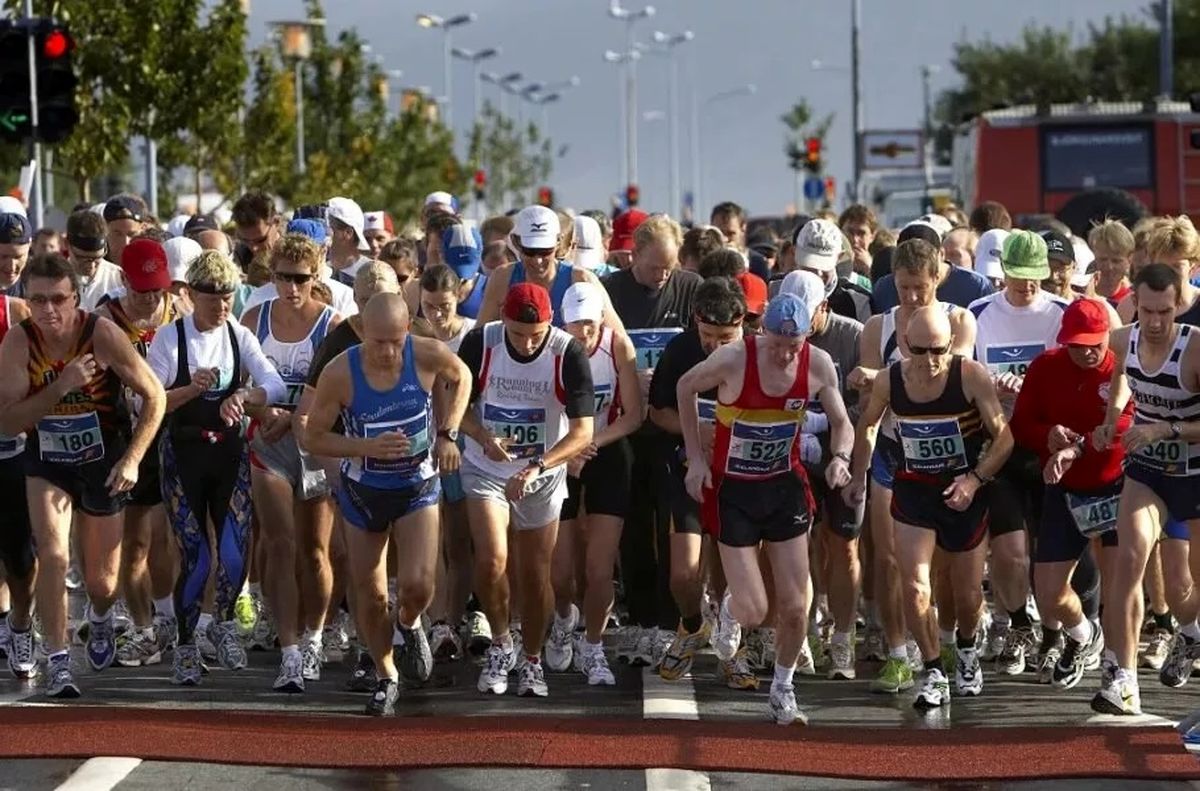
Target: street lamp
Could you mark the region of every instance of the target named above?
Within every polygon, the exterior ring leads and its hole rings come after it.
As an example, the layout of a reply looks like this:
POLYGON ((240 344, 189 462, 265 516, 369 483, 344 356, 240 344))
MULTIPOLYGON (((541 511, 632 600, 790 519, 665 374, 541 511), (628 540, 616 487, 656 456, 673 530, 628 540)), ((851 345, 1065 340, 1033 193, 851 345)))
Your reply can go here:
POLYGON ((557 93, 550 93, 536 97, 532 97, 531 101, 540 107, 541 113, 541 123, 543 135, 543 139, 550 140, 549 107, 550 104, 557 102, 561 99, 561 94, 557 93))
POLYGON ((703 189, 703 169, 700 115, 702 110, 715 103, 737 97, 753 95, 757 93, 757 86, 752 83, 719 92, 708 97, 702 102, 695 101, 694 87, 693 91, 692 116, 692 136, 695 186, 693 199, 694 213, 700 212, 703 205, 702 199, 703 189))
POLYGON ((443 48, 444 74, 443 94, 445 102, 445 124, 447 128, 452 130, 452 52, 451 33, 453 28, 476 21, 477 15, 473 12, 445 18, 432 14, 423 13, 416 16, 417 24, 423 28, 430 29, 440 28, 444 34, 443 48))
POLYGON ((669 211, 677 208, 678 216, 682 216, 683 211, 679 172, 679 119, 678 96, 678 60, 675 56, 677 46, 694 40, 694 34, 689 30, 674 34, 657 31, 653 32, 653 39, 657 46, 644 48, 648 51, 666 56, 669 64, 668 99, 669 145, 669 184, 670 196, 667 206, 669 211))
POLYGON ((940 66, 932 64, 925 64, 920 67, 923 98, 923 145, 922 160, 924 175, 925 199, 928 200, 933 178, 932 169, 933 159, 932 155, 933 149, 931 87, 931 76, 941 70, 940 66))
MULTIPOLYGON (((628 106, 625 116, 626 142, 626 184, 635 184, 637 180, 637 120, 636 58, 631 57, 624 61, 626 72, 625 102, 628 106)), ((638 21, 648 19, 656 14, 655 6, 648 5, 639 10, 622 7, 619 0, 611 0, 608 13, 611 18, 625 22, 627 35, 626 53, 636 53, 635 26, 638 21)))
MULTIPOLYGON (((631 81, 618 80, 620 92, 619 105, 619 148, 621 152, 622 169, 620 175, 620 181, 626 185, 634 183, 632 179, 636 177, 636 132, 630 132, 631 120, 636 118, 636 97, 631 91, 636 89, 631 81)), ((625 52, 605 51, 604 60, 609 63, 620 65, 627 65, 639 59, 642 53, 634 48, 625 52)))
POLYGON ((270 22, 269 25, 277 32, 282 56, 286 59, 291 58, 294 62, 294 85, 296 108, 296 142, 297 174, 306 174, 305 129, 303 102, 303 63, 311 57, 312 47, 311 33, 314 28, 323 28, 326 21, 322 18, 311 18, 306 20, 287 20, 270 22))
POLYGON ((452 55, 471 64, 473 71, 474 117, 474 122, 478 124, 481 108, 481 88, 482 62, 501 54, 501 49, 496 46, 474 51, 456 47, 452 49, 452 55))

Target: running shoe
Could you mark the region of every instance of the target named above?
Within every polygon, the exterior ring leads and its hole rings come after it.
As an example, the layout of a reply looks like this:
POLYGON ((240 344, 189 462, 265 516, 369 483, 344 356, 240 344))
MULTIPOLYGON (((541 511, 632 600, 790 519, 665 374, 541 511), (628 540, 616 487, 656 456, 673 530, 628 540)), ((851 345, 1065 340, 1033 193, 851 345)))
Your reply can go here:
POLYGON ((438 621, 433 624, 429 640, 432 654, 436 663, 446 663, 455 661, 461 657, 463 648, 461 640, 455 630, 443 621, 438 621))
POLYGON ((173 649, 178 639, 178 622, 176 617, 156 614, 153 619, 153 627, 158 649, 161 654, 173 649))
POLYGON ((1062 632, 1053 643, 1048 645, 1044 637, 1038 651, 1035 662, 1038 683, 1049 684, 1053 681, 1055 669, 1062 658, 1065 640, 1062 632))
POLYGON ((304 681, 320 681, 323 659, 321 642, 303 640, 300 647, 301 659, 301 674, 304 681))
MULTIPOLYGON (((249 645, 251 650, 261 650, 265 651, 274 649, 277 636, 270 610, 265 600, 261 598, 255 597, 256 617, 255 625, 250 638, 249 645)), ((205 647, 198 642, 203 655, 205 647)))
POLYGON ((966 696, 977 696, 982 692, 984 678, 977 650, 973 647, 964 649, 956 647, 955 676, 955 684, 957 693, 966 696))
POLYGON ((870 687, 871 691, 880 693, 897 694, 901 691, 909 689, 914 685, 914 678, 913 673, 906 659, 902 659, 889 657, 884 663, 875 679, 871 680, 870 687))
POLYGON ((181 686, 195 686, 200 684, 203 672, 200 652, 196 645, 180 644, 175 647, 173 658, 173 674, 172 683, 181 686))
POLYGON ((63 699, 72 699, 81 697, 81 692, 74 679, 70 666, 70 655, 64 652, 48 658, 47 665, 45 693, 47 697, 63 699))
POLYGON ((674 641, 674 634, 667 630, 659 628, 654 631, 651 653, 651 657, 652 661, 651 668, 656 671, 660 669, 667 652, 674 641))
POLYGON ((712 639, 712 646, 719 660, 726 661, 732 660, 740 645, 742 629, 729 613, 730 594, 726 593, 719 613, 717 630, 712 639))
POLYGON ((372 692, 376 686, 376 670, 374 662, 369 653, 364 648, 359 654, 357 662, 347 683, 347 688, 354 692, 372 692))
POLYGON ((701 606, 701 611, 703 624, 710 639, 716 632, 718 628, 720 605, 720 599, 711 593, 709 589, 705 587, 702 597, 701 606))
POLYGON ((237 637, 235 624, 233 620, 219 623, 214 621, 210 630, 210 640, 215 635, 215 642, 217 650, 217 661, 224 668, 231 671, 239 671, 245 668, 247 664, 247 656, 245 651, 237 637))
POLYGON ((113 626, 115 634, 120 635, 132 629, 134 625, 124 598, 119 598, 113 603, 112 608, 113 626))
POLYGON ((871 661, 885 662, 887 658, 887 651, 882 630, 879 626, 867 625, 862 648, 862 661, 873 662, 871 661))
POLYGON ((282 656, 278 674, 273 684, 273 689, 278 692, 295 693, 301 693, 305 691, 305 683, 307 678, 304 673, 306 660, 304 653, 293 651, 285 651, 282 656))
POLYGON ((325 625, 322 632, 322 647, 327 652, 345 652, 350 649, 351 641, 350 635, 352 623, 349 613, 340 609, 331 623, 325 625))
POLYGON ((239 638, 248 642, 252 639, 258 616, 257 610, 253 597, 247 592, 242 592, 236 600, 234 609, 235 621, 239 638))
POLYGON ((624 627, 618 637, 616 651, 616 657, 619 662, 631 663, 641 637, 642 630, 638 625, 631 625, 624 627))
POLYGON ((519 670, 517 694, 522 697, 547 697, 548 693, 543 664, 539 658, 527 659, 519 670))
POLYGON ((1135 677, 1126 671, 1118 669, 1106 684, 1103 679, 1101 688, 1091 701, 1091 708, 1098 713, 1122 716, 1141 715, 1140 692, 1135 677))
POLYGON ((583 671, 587 678, 587 683, 591 686, 605 685, 610 686, 615 685, 615 678, 608 664, 603 648, 600 646, 592 650, 584 648, 580 653, 583 657, 583 671))
POLYGON ((1105 644, 1102 631, 1092 624, 1090 637, 1086 643, 1079 643, 1067 635, 1062 653, 1053 670, 1052 677, 1053 687, 1067 691, 1077 685, 1082 678, 1092 657, 1098 657, 1103 652, 1105 644))
POLYGON ((850 642, 840 643, 836 641, 831 642, 829 647, 830 667, 826 676, 832 680, 854 680, 856 676, 853 646, 853 634, 850 642))
MULTIPOLYGON (((773 671, 776 657, 776 631, 772 628, 760 628, 762 670, 767 671, 773 671)), ((832 620, 829 625, 832 627, 832 620)))
POLYGON ((9 649, 10 637, 10 630, 7 621, 7 617, 0 619, 0 659, 6 658, 9 649))
POLYGON ((508 675, 517 665, 517 656, 514 650, 506 650, 493 641, 485 656, 485 661, 476 688, 482 693, 493 693, 501 696, 508 690, 508 675))
POLYGON ((666 681, 676 681, 684 677, 691 669, 695 655, 708 642, 709 636, 707 625, 702 625, 698 632, 690 633, 680 624, 671 644, 668 648, 659 667, 659 674, 666 681))
POLYGON ((65 576, 65 586, 68 591, 74 591, 80 589, 84 583, 83 575, 77 564, 71 563, 65 576))
POLYGON ((465 638, 468 653, 475 659, 483 659, 492 643, 492 633, 486 617, 482 612, 472 611, 466 615, 465 638))
POLYGON ((428 681, 432 673, 433 665, 433 657, 427 637, 423 628, 419 624, 414 630, 400 625, 399 630, 403 643, 393 647, 394 660, 398 670, 406 682, 420 684, 428 681))
POLYGON ((162 656, 153 627, 143 629, 134 629, 118 637, 117 644, 116 663, 123 667, 137 667, 157 664, 162 661, 162 656))
POLYGON ((1009 624, 997 622, 993 620, 990 627, 986 633, 985 645, 980 654, 981 661, 994 661, 1003 650, 1009 630, 1009 624))
POLYGON ((397 681, 390 679, 379 679, 375 685, 373 694, 365 707, 365 713, 370 716, 392 716, 395 712, 395 705, 399 696, 399 687, 397 681))
MULTIPOLYGON (((800 675, 809 676, 813 676, 817 673, 811 643, 811 639, 805 639, 801 641, 800 649, 795 672, 800 675)), ((773 657, 770 669, 773 670, 773 657)))
POLYGON ((1169 655, 1162 665, 1159 675, 1161 683, 1168 687, 1177 688, 1186 684, 1193 670, 1193 663, 1200 658, 1200 640, 1194 640, 1188 637, 1180 631, 1174 634, 1169 655))
POLYGON ((573 633, 579 622, 579 611, 575 604, 571 604, 568 616, 564 619, 556 613, 546 642, 544 655, 547 668, 554 672, 564 672, 571 668, 573 656, 573 633))
POLYGON ((727 686, 731 689, 758 689, 760 683, 758 678, 749 667, 746 657, 746 649, 742 648, 736 652, 732 658, 727 661, 723 660, 719 661, 720 671, 727 686))
POLYGON ((1032 627, 1010 627, 1007 632, 1003 648, 995 661, 997 672, 1011 676, 1019 675, 1025 671, 1027 666, 1027 656, 1031 654, 1039 641, 1038 637, 1032 627))
POLYGON ((31 680, 36 674, 35 643, 33 629, 28 627, 24 632, 10 629, 7 656, 7 663, 10 671, 16 679, 31 680))
POLYGON ((194 635, 194 639, 195 645, 198 649, 203 660, 207 662, 217 662, 217 644, 218 640, 214 622, 210 621, 205 628, 196 628, 194 635))
POLYGON ((778 725, 790 725, 795 724, 808 725, 807 716, 800 710, 796 700, 793 686, 784 687, 779 685, 772 684, 769 696, 769 715, 778 725))
POLYGON ((743 631, 744 639, 744 648, 748 665, 752 671, 761 672, 766 670, 764 654, 765 648, 763 642, 763 629, 756 628, 743 631))
POLYGON ((111 611, 103 621, 90 621, 91 612, 89 607, 90 629, 86 649, 87 660, 92 669, 97 672, 102 671, 111 666, 116 657, 115 631, 113 617, 111 611))
POLYGON ((659 629, 655 628, 644 628, 639 631, 638 637, 629 661, 630 665, 636 667, 653 667, 654 651, 659 629))
POLYGON ((921 684, 913 703, 914 708, 924 711, 941 707, 950 704, 949 682, 941 668, 933 668, 923 672, 921 676, 921 684))

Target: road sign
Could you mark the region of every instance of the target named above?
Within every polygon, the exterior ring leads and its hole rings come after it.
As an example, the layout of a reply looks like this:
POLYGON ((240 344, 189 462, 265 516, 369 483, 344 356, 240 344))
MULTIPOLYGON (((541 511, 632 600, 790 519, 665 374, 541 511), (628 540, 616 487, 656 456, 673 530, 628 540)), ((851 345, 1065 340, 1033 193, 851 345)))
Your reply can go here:
POLYGON ((803 193, 805 198, 811 201, 819 200, 823 197, 825 190, 825 186, 824 181, 820 178, 815 176, 811 176, 805 179, 803 187, 803 193))
POLYGON ((860 140, 863 170, 908 169, 923 168, 923 157, 924 137, 920 130, 880 130, 863 132, 860 140))

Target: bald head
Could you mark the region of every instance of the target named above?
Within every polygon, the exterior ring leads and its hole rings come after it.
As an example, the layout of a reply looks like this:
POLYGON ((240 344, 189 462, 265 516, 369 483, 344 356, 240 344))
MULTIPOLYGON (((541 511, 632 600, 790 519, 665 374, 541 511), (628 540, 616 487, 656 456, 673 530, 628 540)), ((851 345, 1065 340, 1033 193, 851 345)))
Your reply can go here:
POLYGON ((374 329, 389 330, 399 327, 407 327, 409 323, 408 308, 402 295, 395 293, 378 293, 369 299, 362 312, 364 328, 368 333, 374 329))
POLYGON ((919 307, 911 317, 907 326, 906 335, 909 346, 930 347, 940 347, 949 345, 952 334, 949 318, 944 308, 937 306, 919 307))
POLYGON ((231 254, 228 236, 223 231, 217 230, 205 230, 196 235, 196 240, 200 245, 203 250, 215 250, 227 255, 231 254))

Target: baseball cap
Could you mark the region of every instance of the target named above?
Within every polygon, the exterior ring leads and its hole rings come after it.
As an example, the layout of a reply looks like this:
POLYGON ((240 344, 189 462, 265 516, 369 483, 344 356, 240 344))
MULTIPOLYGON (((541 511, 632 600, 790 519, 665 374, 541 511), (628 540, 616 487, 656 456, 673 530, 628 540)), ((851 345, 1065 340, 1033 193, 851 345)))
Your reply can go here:
POLYGON ((1004 275, 1010 278, 1042 281, 1050 276, 1046 241, 1033 231, 1015 230, 1006 239, 1002 248, 1001 263, 1004 275))
POLYGON ((0 195, 0 213, 12 213, 27 216, 26 208, 19 198, 9 195, 0 195))
POLYGON ((458 207, 458 203, 455 197, 449 193, 444 191, 436 191, 427 195, 423 204, 426 208, 433 207, 442 208, 451 213, 457 213, 458 207))
POLYGON ((762 325, 764 330, 772 334, 793 338, 802 337, 808 333, 811 327, 811 315, 806 304, 800 297, 790 293, 779 293, 768 303, 762 325))
POLYGON ((169 261, 163 245, 156 241, 146 238, 135 238, 126 245, 121 254, 121 266, 130 289, 137 292, 143 292, 168 289, 172 281, 169 271, 169 261))
POLYGON ((933 228, 939 235, 940 237, 944 237, 953 230, 953 225, 950 220, 943 215, 935 213, 929 213, 921 216, 915 222, 926 224, 933 228))
POLYGON ((0 244, 12 244, 16 245, 29 244, 32 239, 32 229, 26 216, 22 214, 10 213, 0 213, 0 244))
POLYGON ((1003 278, 1003 272, 1001 264, 1002 249, 1005 241, 1011 233, 1007 230, 996 228, 987 231, 980 236, 975 248, 975 260, 974 269, 980 274, 991 279, 998 280, 1003 278))
POLYGON ((762 314, 768 298, 768 287, 761 277, 748 271, 745 271, 734 277, 741 287, 746 299, 748 314, 757 316, 762 314))
POLYGON ((616 216, 613 222, 613 235, 610 245, 610 250, 625 251, 631 251, 634 246, 634 234, 638 227, 648 218, 648 214, 638 209, 630 209, 616 216))
POLYGON ((172 282, 187 283, 187 270, 191 264, 203 251, 198 242, 186 237, 174 237, 161 244, 167 257, 169 277, 172 282))
POLYGON ((797 296, 803 301, 811 317, 827 299, 827 292, 826 285, 818 275, 809 271, 796 270, 788 273, 781 282, 779 290, 780 294, 788 293, 797 296))
POLYGON ((1040 233, 1046 245, 1048 259, 1071 263, 1075 263, 1074 248, 1069 238, 1062 234, 1052 230, 1047 230, 1040 233))
POLYGON ((128 219, 140 222, 144 220, 146 207, 139 199, 129 195, 118 195, 105 202, 102 214, 105 221, 110 222, 124 219, 128 219))
POLYGON ((392 219, 389 214, 383 211, 372 211, 364 213, 364 230, 382 230, 389 234, 394 234, 394 228, 392 219))
POLYGON ((443 230, 441 237, 442 252, 445 263, 452 268, 461 280, 468 280, 475 277, 481 266, 483 243, 477 226, 458 223, 443 230))
POLYGON ((358 250, 363 251, 369 250, 370 246, 364 236, 364 215, 360 206, 353 200, 343 197, 335 197, 328 200, 327 217, 329 221, 336 220, 348 226, 354 230, 358 250))
POLYGON ((545 288, 537 284, 525 282, 510 287, 505 299, 503 313, 504 317, 515 322, 528 323, 542 323, 551 321, 552 312, 549 294, 545 288))
POLYGON ((1071 303, 1064 312, 1060 329, 1056 341, 1061 345, 1074 344, 1093 346, 1102 343, 1108 336, 1110 328, 1110 317, 1104 304, 1098 299, 1080 298, 1071 303))
POLYGON ((916 220, 905 226, 897 236, 897 245, 914 238, 923 239, 936 247, 940 248, 942 243, 942 234, 931 224, 922 220, 916 220))
POLYGON ((593 218, 578 214, 574 219, 575 229, 576 253, 574 263, 578 266, 591 270, 599 268, 605 263, 602 233, 599 225, 593 218))
POLYGON ((569 323, 577 321, 592 321, 598 323, 602 320, 604 307, 604 299, 599 287, 590 282, 573 283, 567 290, 564 295, 561 308, 564 322, 569 323))
POLYGON ((827 272, 835 269, 843 248, 843 234, 834 222, 823 219, 812 219, 797 232, 795 243, 796 262, 798 267, 827 272))
POLYGON ((210 215, 199 214, 192 217, 186 221, 183 230, 183 235, 190 236, 204 231, 215 230, 220 230, 219 226, 214 218, 210 215))
POLYGON ((289 221, 286 227, 286 232, 300 234, 305 236, 317 243, 322 245, 326 243, 327 239, 327 230, 325 225, 319 221, 314 219, 294 219, 289 221))
POLYGON ((166 228, 166 232, 169 238, 177 237, 184 235, 186 226, 191 218, 186 214, 179 214, 171 218, 168 222, 166 228))
POLYGON ((556 212, 544 206, 534 205, 523 208, 516 217, 513 234, 518 238, 520 245, 526 248, 541 250, 554 248, 558 245, 560 230, 559 218, 556 212))

